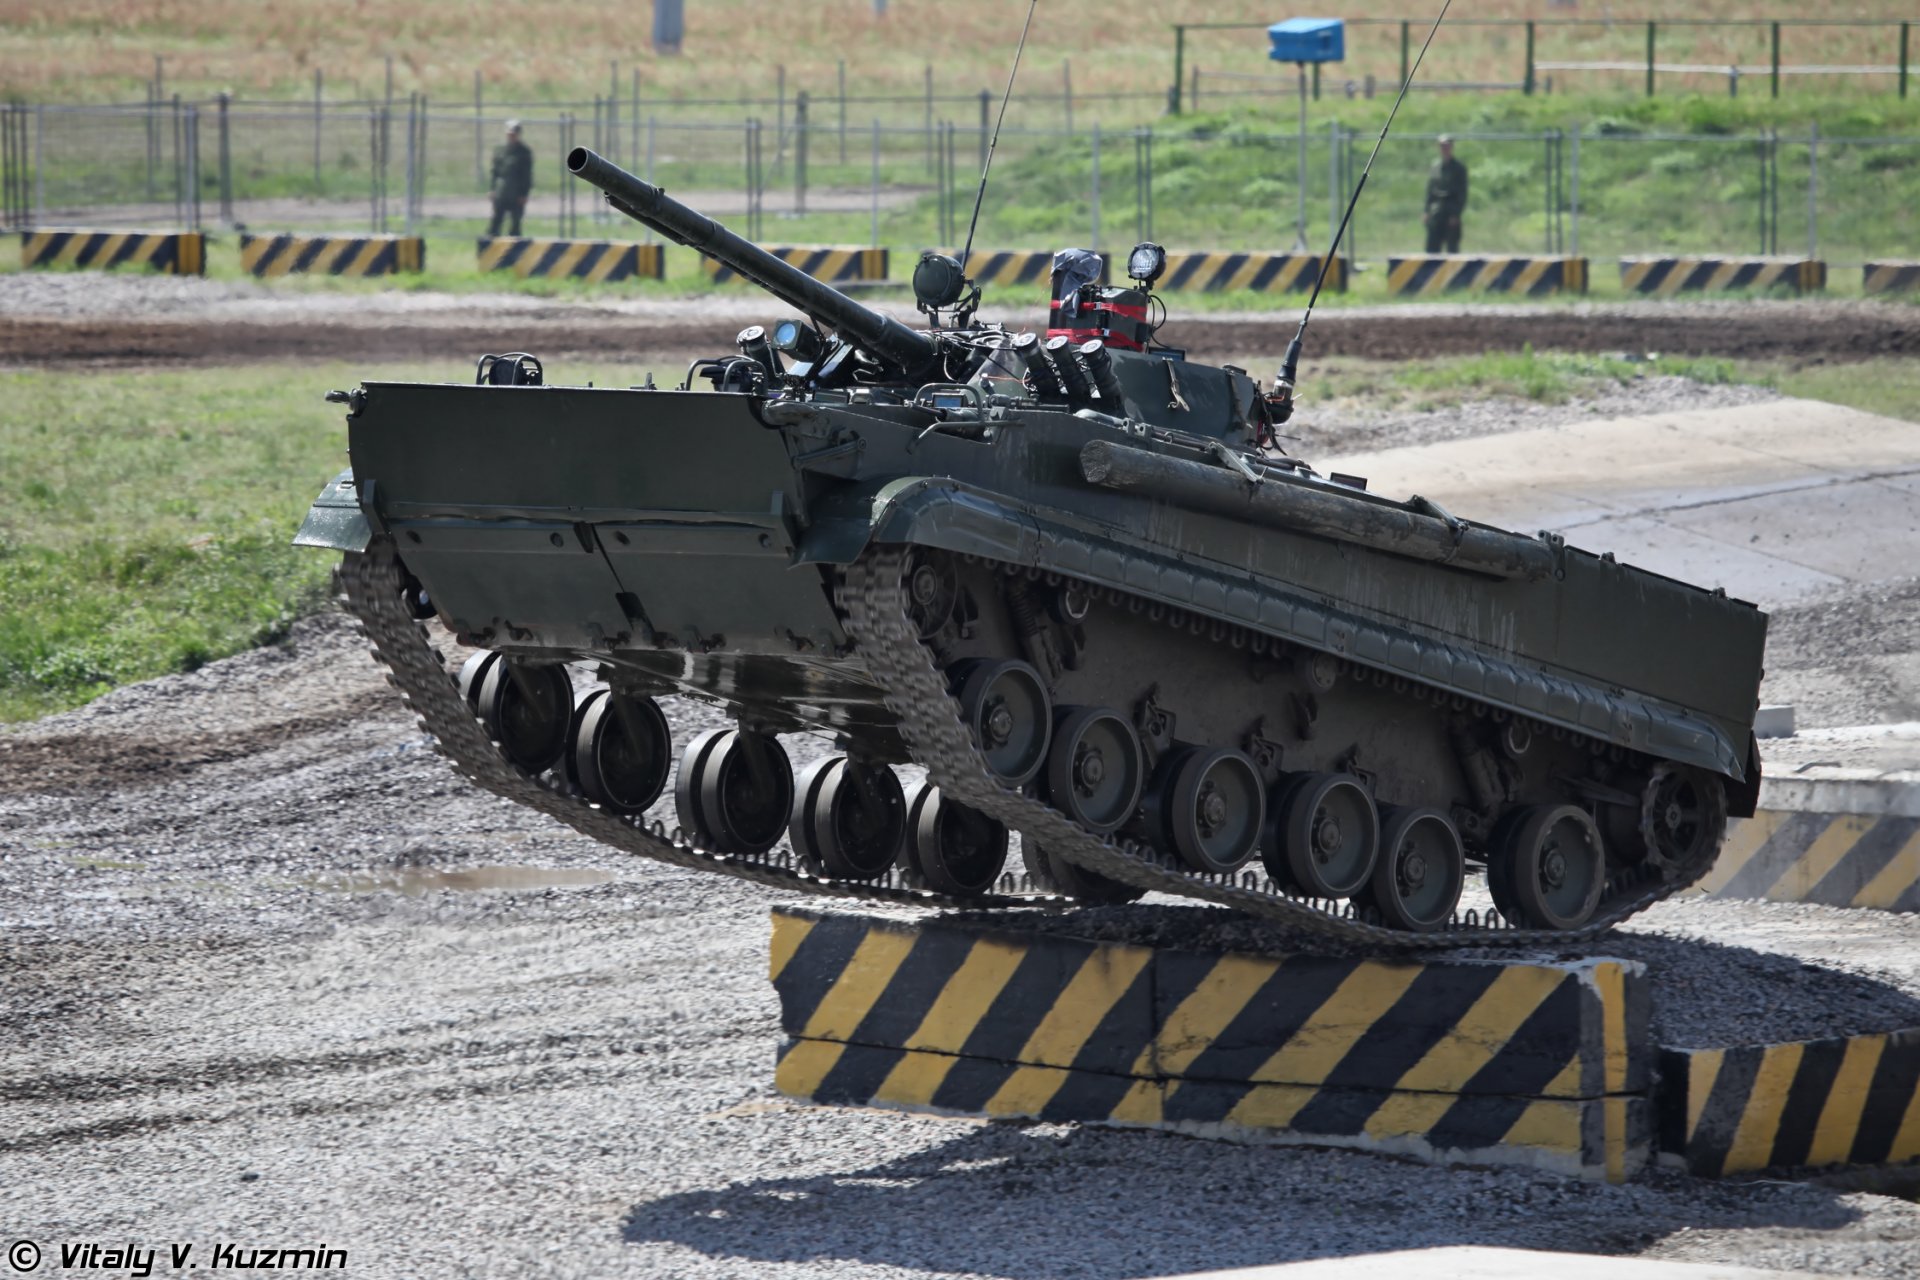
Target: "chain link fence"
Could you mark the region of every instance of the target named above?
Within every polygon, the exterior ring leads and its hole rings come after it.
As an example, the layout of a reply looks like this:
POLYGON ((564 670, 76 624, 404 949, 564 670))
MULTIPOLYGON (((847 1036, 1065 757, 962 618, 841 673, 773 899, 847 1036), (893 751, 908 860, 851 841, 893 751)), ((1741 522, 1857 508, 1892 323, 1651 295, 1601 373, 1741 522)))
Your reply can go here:
MULTIPOLYGON (((243 227, 258 231, 406 231, 447 236, 485 233, 492 212, 486 183, 507 112, 483 106, 443 107, 421 97, 386 103, 157 102, 119 107, 16 105, 0 108, 0 190, 7 227, 243 227)), ((1838 264, 1912 255, 1920 237, 1920 138, 1772 133, 1655 133, 1601 120, 1575 131, 1455 133, 1471 181, 1462 250, 1497 254, 1802 253, 1838 264)), ((837 101, 820 110, 801 93, 781 116, 709 122, 641 113, 610 101, 516 113, 536 166, 522 233, 648 238, 563 172, 568 148, 588 145, 754 238, 770 242, 876 244, 908 252, 964 242, 991 127, 987 116, 842 120, 837 101)), ((1111 250, 1143 238, 1190 250, 1322 250, 1360 176, 1374 138, 1335 122, 1298 131, 1248 128, 1009 129, 1004 132, 974 243, 988 249, 1046 249, 1073 242, 1111 250)), ((1366 260, 1425 248, 1421 218, 1434 135, 1402 132, 1383 144, 1344 249, 1366 260)))

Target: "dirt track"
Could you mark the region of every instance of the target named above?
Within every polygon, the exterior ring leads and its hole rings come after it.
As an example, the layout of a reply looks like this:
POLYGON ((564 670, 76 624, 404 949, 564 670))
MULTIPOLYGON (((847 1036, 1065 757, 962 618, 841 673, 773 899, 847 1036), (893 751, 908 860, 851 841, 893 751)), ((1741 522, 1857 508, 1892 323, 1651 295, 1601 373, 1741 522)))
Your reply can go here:
MULTIPOLYGON (((140 363, 224 364, 265 359, 420 359, 466 357, 485 350, 529 349, 544 355, 626 357, 663 351, 725 351, 743 324, 768 318, 739 298, 628 303, 614 307, 514 298, 508 306, 480 296, 419 308, 386 305, 386 294, 349 298, 289 295, 255 307, 181 305, 162 314, 140 306, 109 314, 90 307, 78 314, 8 305, 0 286, 0 364, 61 366, 140 363)), ((1537 307, 1384 307, 1320 312, 1312 322, 1309 355, 1399 360, 1533 346, 1540 349, 1704 355, 1800 363, 1920 355, 1920 309, 1879 304, 1830 302, 1716 303, 1691 302, 1537 307)), ((1250 351, 1280 353, 1294 334, 1298 314, 1291 309, 1267 313, 1177 317, 1162 338, 1204 360, 1244 359, 1250 351)), ((1018 311, 1001 316, 1012 328, 1034 323, 1037 318, 1018 311)))

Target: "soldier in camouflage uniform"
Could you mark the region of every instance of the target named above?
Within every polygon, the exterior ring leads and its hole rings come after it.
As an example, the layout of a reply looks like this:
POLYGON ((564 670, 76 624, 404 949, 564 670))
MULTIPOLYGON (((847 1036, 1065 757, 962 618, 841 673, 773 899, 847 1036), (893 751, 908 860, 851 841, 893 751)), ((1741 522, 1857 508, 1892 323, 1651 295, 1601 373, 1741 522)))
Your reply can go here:
POLYGON ((1442 134, 1437 141, 1440 154, 1430 169, 1423 218, 1426 228, 1426 253, 1459 253, 1462 216, 1467 199, 1468 181, 1466 166, 1453 156, 1453 138, 1442 134))
POLYGON ((492 159, 491 182, 492 217, 487 233, 490 237, 500 235, 503 219, 510 223, 509 236, 521 236, 522 219, 532 184, 533 156, 530 148, 521 141, 520 121, 510 119, 505 126, 505 142, 494 150, 492 159))

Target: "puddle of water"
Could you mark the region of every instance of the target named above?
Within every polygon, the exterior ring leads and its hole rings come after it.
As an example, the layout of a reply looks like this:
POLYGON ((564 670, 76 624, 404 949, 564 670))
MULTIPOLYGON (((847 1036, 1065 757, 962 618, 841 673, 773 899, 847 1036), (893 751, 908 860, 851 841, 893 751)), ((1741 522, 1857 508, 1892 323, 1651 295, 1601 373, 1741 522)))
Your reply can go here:
POLYGON ((403 868, 347 874, 303 881, 307 886, 325 891, 360 894, 390 891, 417 897, 446 890, 464 892, 517 892, 556 887, 584 887, 612 882, 616 877, 610 872, 588 868, 549 868, 492 865, 455 869, 427 868, 403 868))

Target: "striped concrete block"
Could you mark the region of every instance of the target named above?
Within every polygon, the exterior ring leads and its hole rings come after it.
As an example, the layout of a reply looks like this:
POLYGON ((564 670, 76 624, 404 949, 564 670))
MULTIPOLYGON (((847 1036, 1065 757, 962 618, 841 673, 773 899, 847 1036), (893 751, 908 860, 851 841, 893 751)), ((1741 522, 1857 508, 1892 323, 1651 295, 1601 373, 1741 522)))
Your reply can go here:
MULTIPOLYGON (((1164 291, 1214 291, 1242 289, 1264 292, 1310 292, 1320 272, 1323 255, 1215 252, 1169 253, 1166 272, 1155 288, 1164 291)), ((1328 264, 1326 290, 1346 291, 1350 274, 1350 261, 1336 256, 1328 264)))
POLYGON ((1646 256, 1620 258, 1621 283, 1629 291, 1647 295, 1670 296, 1683 291, 1719 291, 1784 287, 1799 292, 1823 292, 1827 282, 1827 265, 1822 260, 1788 257, 1693 257, 1646 256))
POLYGON ((1752 818, 1733 821, 1718 861, 1697 888, 1714 897, 1819 903, 1834 906, 1920 911, 1920 817, 1896 813, 1840 813, 1763 807, 1752 818))
POLYGON ((1697 1176, 1716 1177, 1765 1169, 1885 1164, 1920 1158, 1920 1029, 1891 1033, 1726 1049, 1664 1051, 1660 1056, 1661 1092, 1657 1121, 1663 1161, 1680 1163, 1697 1176))
POLYGON ((477 242, 478 265, 481 271, 508 271, 521 278, 576 278, 596 282, 615 282, 638 277, 664 279, 664 246, 621 242, 526 238, 482 237, 477 242))
MULTIPOLYGON (((888 276, 890 254, 887 248, 804 246, 765 246, 767 252, 827 283, 884 281, 888 276)), ((702 258, 702 270, 709 280, 718 283, 740 278, 731 267, 710 258, 702 258)))
POLYGON ((1882 261, 1865 263, 1863 270, 1863 292, 1870 295, 1897 292, 1909 292, 1920 290, 1920 261, 1882 261))
POLYGON ((1459 254, 1391 256, 1388 260, 1388 289, 1391 296, 1428 296, 1463 290, 1531 296, 1546 296, 1562 292, 1587 293, 1589 260, 1583 257, 1547 256, 1488 256, 1459 254))
POLYGON ((304 273, 364 277, 420 271, 424 268, 424 241, 416 236, 370 235, 241 235, 241 264, 248 273, 262 277, 276 277, 294 273, 304 273))
POLYGON ((65 266, 102 269, 126 265, 141 266, 168 273, 204 275, 205 267, 205 235, 200 232, 119 232, 67 230, 21 232, 22 267, 65 266))
POLYGON ((1203 954, 1069 939, 940 920, 907 921, 782 906, 773 912, 772 972, 787 1038, 775 1072, 782 1093, 819 1102, 1158 1127, 1208 1135, 1381 1150, 1430 1160, 1517 1163, 1619 1181, 1645 1162, 1652 1147, 1647 987, 1640 965, 1613 960, 1507 963, 1475 959, 1412 963, 1356 958, 1203 954))

